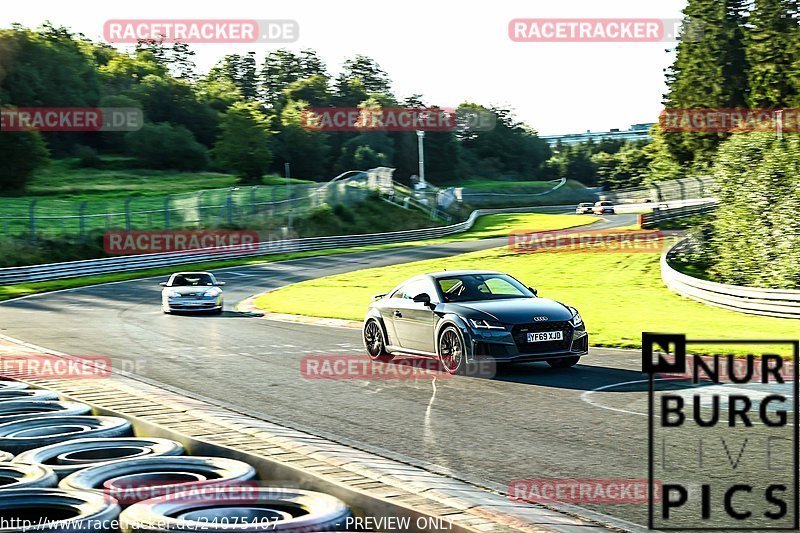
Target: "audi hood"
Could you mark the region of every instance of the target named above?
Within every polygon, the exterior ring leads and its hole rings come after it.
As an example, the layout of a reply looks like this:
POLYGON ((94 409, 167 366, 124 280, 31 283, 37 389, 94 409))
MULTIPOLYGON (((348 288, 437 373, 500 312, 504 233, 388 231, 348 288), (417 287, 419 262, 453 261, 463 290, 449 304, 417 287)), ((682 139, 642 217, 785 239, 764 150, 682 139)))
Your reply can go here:
POLYGON ((534 322, 534 317, 547 317, 547 321, 566 321, 572 318, 573 314, 570 308, 559 302, 544 298, 511 298, 499 300, 455 303, 446 303, 445 312, 452 312, 467 318, 474 318, 493 319, 506 324, 526 324, 534 322))

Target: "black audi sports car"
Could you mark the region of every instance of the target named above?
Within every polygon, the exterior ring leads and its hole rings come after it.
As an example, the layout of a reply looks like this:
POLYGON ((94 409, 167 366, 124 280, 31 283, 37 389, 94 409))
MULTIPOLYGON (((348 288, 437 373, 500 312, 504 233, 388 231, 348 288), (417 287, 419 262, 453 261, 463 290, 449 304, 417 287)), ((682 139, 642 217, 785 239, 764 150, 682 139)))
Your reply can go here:
POLYGON ((582 318, 576 309, 556 301, 538 297, 535 289, 527 287, 511 276, 494 271, 444 271, 417 276, 401 284, 388 293, 376 295, 366 314, 363 329, 365 347, 372 360, 388 361, 397 353, 437 357, 447 371, 454 374, 461 373, 470 363, 489 357, 499 362, 547 361, 553 368, 573 367, 588 350, 588 336, 582 318))

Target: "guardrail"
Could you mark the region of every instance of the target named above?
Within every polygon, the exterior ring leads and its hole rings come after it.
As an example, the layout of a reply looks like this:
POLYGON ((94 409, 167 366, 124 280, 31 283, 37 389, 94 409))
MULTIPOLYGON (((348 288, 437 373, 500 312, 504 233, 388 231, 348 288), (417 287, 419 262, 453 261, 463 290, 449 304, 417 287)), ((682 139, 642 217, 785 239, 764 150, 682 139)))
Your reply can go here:
POLYGON ((213 261, 328 249, 403 242, 435 238, 463 232, 470 229, 479 216, 490 214, 543 211, 552 210, 561 211, 572 206, 547 206, 531 208, 481 209, 473 211, 467 219, 461 222, 439 227, 381 233, 303 238, 264 242, 245 250, 240 246, 231 246, 203 249, 186 252, 170 252, 106 258, 28 266, 0 268, 0 285, 46 281, 140 270, 193 263, 213 261))
POLYGON ((647 213, 640 215, 639 223, 641 227, 647 229, 658 225, 659 222, 678 219, 713 211, 718 206, 718 200, 711 198, 697 200, 698 203, 689 205, 671 206, 668 205, 663 209, 658 206, 654 206, 652 213, 647 213))
POLYGON ((800 290, 785 290, 747 287, 713 282, 692 277, 675 270, 669 263, 673 256, 690 245, 688 238, 680 241, 671 247, 661 258, 661 272, 663 281, 670 290, 684 297, 706 304, 744 313, 784 318, 800 319, 800 290))

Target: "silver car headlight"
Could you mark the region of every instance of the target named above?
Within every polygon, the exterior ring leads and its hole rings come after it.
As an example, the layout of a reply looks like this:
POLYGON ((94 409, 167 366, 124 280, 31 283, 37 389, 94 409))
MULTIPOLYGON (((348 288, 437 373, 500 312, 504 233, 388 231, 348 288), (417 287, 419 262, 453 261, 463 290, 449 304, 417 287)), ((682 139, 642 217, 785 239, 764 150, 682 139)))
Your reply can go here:
POLYGON ((504 325, 498 321, 493 320, 479 319, 468 319, 472 327, 476 329, 495 330, 505 330, 504 325))
POLYGON ((220 289, 215 287, 215 288, 210 289, 202 294, 206 297, 214 297, 219 296, 222 292, 220 289))
POLYGON ((173 290, 169 290, 171 291, 167 291, 166 295, 169 299, 170 298, 180 297, 180 293, 177 292, 173 290))

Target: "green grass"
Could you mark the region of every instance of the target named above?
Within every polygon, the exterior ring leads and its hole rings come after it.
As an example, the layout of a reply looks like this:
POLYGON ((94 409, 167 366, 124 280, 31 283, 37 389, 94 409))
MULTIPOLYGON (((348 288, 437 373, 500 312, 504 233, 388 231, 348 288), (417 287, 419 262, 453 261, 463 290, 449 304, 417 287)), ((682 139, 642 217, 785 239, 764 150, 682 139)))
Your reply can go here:
MULTIPOLYGON (((448 269, 486 269, 503 271, 538 289, 540 296, 558 300, 578 308, 588 325, 591 345, 600 346, 638 348, 642 331, 686 333, 689 338, 781 338, 796 339, 800 337, 800 321, 748 315, 709 306, 683 298, 667 290, 661 280, 658 254, 645 254, 552 252, 529 254, 514 253, 505 248, 491 250, 469 253, 446 259, 428 260, 387 267, 368 269, 304 282, 262 295, 255 302, 258 307, 268 311, 354 320, 361 320, 373 294, 385 292, 404 280, 420 273, 448 269)), ((710 348, 695 350, 706 354, 714 350, 710 348)))

